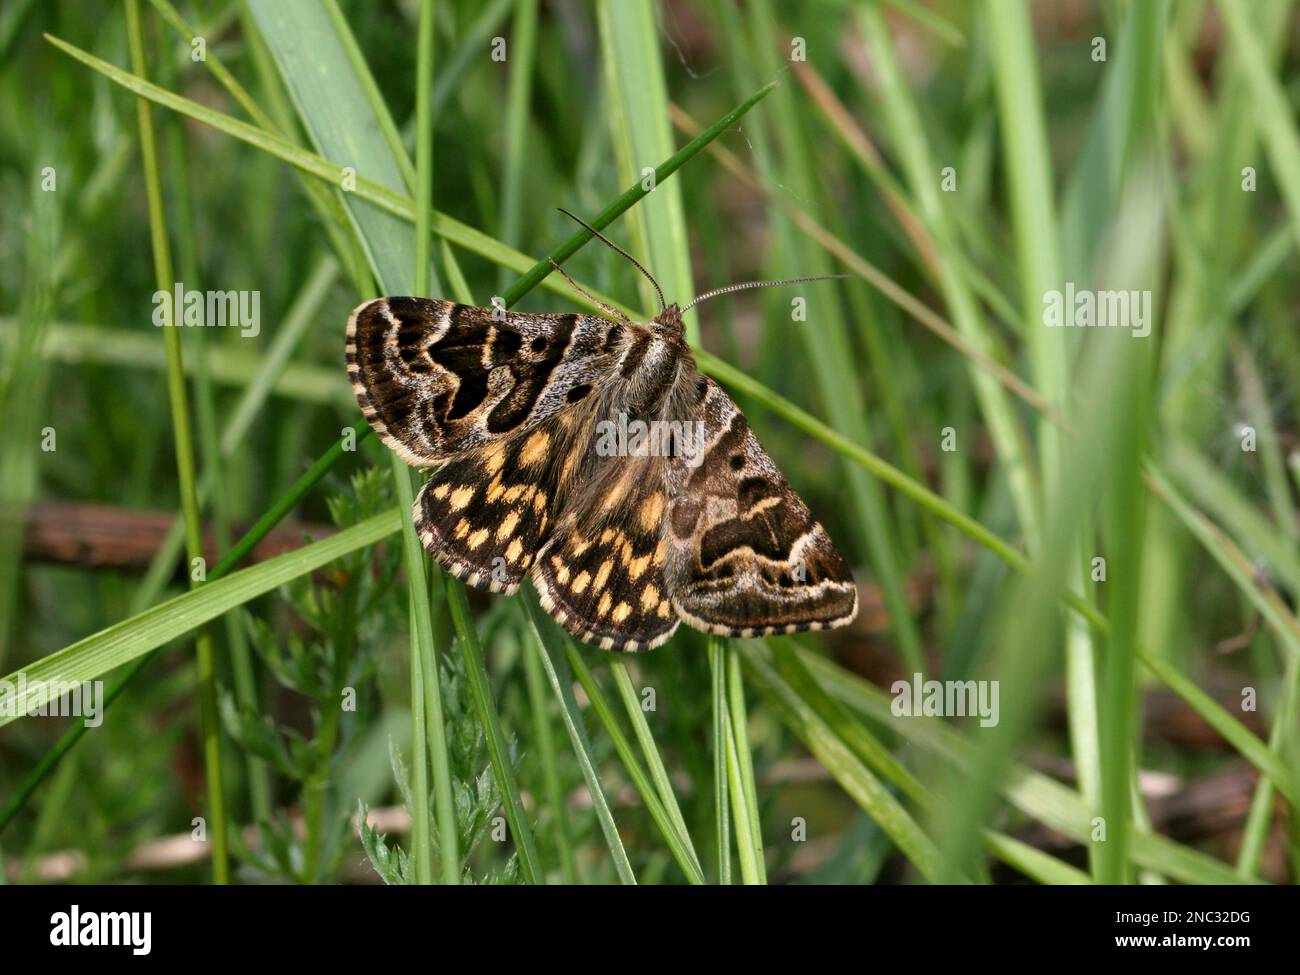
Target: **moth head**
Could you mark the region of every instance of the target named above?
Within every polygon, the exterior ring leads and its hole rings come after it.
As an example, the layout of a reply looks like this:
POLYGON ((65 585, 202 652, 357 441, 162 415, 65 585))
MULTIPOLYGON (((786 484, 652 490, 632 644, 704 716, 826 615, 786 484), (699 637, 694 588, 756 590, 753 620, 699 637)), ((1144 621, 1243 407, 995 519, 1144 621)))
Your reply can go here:
POLYGON ((684 324, 682 318, 682 312, 675 302, 664 307, 652 320, 651 324, 660 328, 680 334, 684 332, 684 324))

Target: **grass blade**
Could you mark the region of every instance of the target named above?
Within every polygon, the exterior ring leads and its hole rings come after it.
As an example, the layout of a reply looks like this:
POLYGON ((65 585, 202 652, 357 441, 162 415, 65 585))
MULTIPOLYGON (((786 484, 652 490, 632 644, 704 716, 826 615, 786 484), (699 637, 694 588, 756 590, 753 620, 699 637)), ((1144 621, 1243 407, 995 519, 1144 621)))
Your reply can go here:
MULTIPOLYGON (((168 309, 163 337, 167 353, 167 374, 181 505, 185 529, 185 546, 192 570, 189 574, 192 588, 201 584, 205 571, 196 576, 193 567, 203 563, 202 528, 198 505, 193 442, 184 372, 179 322, 174 319, 178 309, 168 309)), ((198 698, 208 804, 211 820, 213 880, 218 884, 227 884, 229 877, 223 773, 220 746, 220 726, 217 713, 215 659, 211 635, 201 626, 196 636, 196 658, 198 670, 198 698)), ((170 295, 175 280, 162 205, 162 192, 150 105, 143 99, 138 99, 137 110, 157 290, 170 295)), ((128 37, 135 73, 144 76, 145 64, 138 0, 128 0, 126 8, 128 37)))
MULTIPOLYGON (((667 158, 673 150, 666 91, 660 55, 655 7, 647 0, 597 0, 597 16, 620 181, 633 184, 645 181, 654 160, 667 158)), ((661 187, 651 182, 656 190, 631 218, 632 252, 644 256, 646 265, 657 278, 668 301, 686 301, 693 293, 685 219, 679 186, 675 182, 661 187)), ((639 278, 643 307, 659 310, 648 280, 639 278)), ((687 324, 688 340, 698 345, 698 327, 693 321, 687 324)))
POLYGON ((564 882, 571 885, 579 883, 570 819, 565 804, 565 798, 559 772, 556 747, 547 706, 545 679, 537 654, 525 651, 522 655, 530 709, 532 715, 537 752, 540 756, 546 799, 554 819, 554 828, 542 831, 544 835, 550 835, 555 844, 564 882))
POLYGON ((723 649, 726 668, 728 751, 728 772, 733 811, 736 821, 742 873, 747 884, 766 884, 767 878, 760 817, 747 729, 748 724, 740 659, 733 646, 728 643, 723 649))
POLYGON ((564 662, 564 652, 555 638, 549 622, 534 598, 523 598, 534 639, 534 644, 553 691, 561 705, 561 714, 595 809, 598 821, 616 872, 623 884, 635 885, 636 880, 623 845, 596 768, 586 730, 569 679, 564 662))
POLYGON ((721 638, 710 638, 708 644, 709 664, 712 677, 712 745, 715 825, 715 844, 718 863, 718 883, 724 885, 732 884, 728 770, 729 738, 729 722, 726 691, 727 675, 725 654, 726 641, 721 638))
POLYGON ((641 706, 634 685, 623 660, 615 657, 609 664, 617 689, 640 745, 659 799, 674 827, 683 842, 696 870, 703 880, 698 857, 680 809, 672 783, 641 706))
POLYGON ((669 814, 646 773, 637 760, 630 743, 621 729, 605 696, 572 640, 564 640, 564 647, 569 663, 582 686, 594 710, 610 737, 629 777, 687 879, 693 885, 703 885, 704 878, 692 844, 683 824, 669 814))
MULTIPOLYGON (((1083 844, 1090 842, 1094 812, 1077 794, 1045 775, 1017 765, 1003 789, 1006 799, 1023 813, 1083 844)), ((1229 867, 1214 859, 1148 831, 1139 831, 1132 836, 1132 856, 1138 864, 1188 883, 1234 884, 1243 882, 1229 867)), ((796 650, 802 663, 833 698, 888 730, 897 730, 897 718, 893 715, 891 695, 812 652, 796 650)), ((956 731, 937 719, 914 717, 908 719, 906 734, 910 744, 962 768, 974 760, 975 748, 956 731)), ((752 652, 766 659, 765 650, 757 644, 752 652)))
POLYGON ((446 585, 452 620, 465 661, 466 673, 478 713, 486 734, 490 759, 503 799, 506 816, 519 854, 521 873, 527 883, 536 884, 542 881, 543 875, 534 837, 522 804, 495 701, 487 682, 487 672, 477 634, 473 626, 463 584, 457 579, 446 577, 446 585))
POLYGON ((771 666, 754 653, 750 641, 738 644, 748 674, 780 717, 817 757, 856 803, 877 822, 929 882, 939 882, 945 874, 938 849, 896 799, 820 717, 796 694, 789 683, 771 666))
MULTIPOLYGON (((314 571, 345 554, 371 544, 401 529, 401 516, 396 508, 327 538, 260 563, 163 602, 143 612, 65 647, 4 678, 18 684, 20 680, 29 686, 38 681, 91 681, 155 648, 183 636, 224 613, 301 576, 314 571)), ((35 698, 31 687, 13 697, 14 711, 0 710, 0 728, 26 713, 35 698)))
POLYGON ((1288 211, 1293 232, 1300 243, 1300 135, 1297 131, 1289 101, 1282 87, 1271 72, 1271 63, 1250 20, 1248 6, 1220 0, 1217 6, 1227 34, 1253 98, 1255 114, 1273 170, 1288 211))

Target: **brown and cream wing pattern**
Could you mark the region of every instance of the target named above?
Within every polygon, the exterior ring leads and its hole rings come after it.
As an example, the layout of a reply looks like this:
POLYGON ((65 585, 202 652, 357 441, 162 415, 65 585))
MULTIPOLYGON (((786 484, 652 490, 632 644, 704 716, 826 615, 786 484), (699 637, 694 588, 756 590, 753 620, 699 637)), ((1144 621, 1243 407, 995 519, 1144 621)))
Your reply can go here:
POLYGON ((666 575, 676 613, 691 626, 715 634, 743 637, 832 628, 849 623, 857 613, 857 591, 849 566, 758 441, 741 410, 711 379, 699 409, 704 425, 705 450, 696 467, 679 457, 672 458, 666 475, 671 498, 664 531, 669 547, 666 575))
POLYGON ((523 431, 585 399, 615 372, 628 340, 626 326, 599 317, 577 314, 522 314, 464 305, 445 300, 388 296, 363 303, 353 311, 348 321, 345 351, 348 373, 362 413, 383 442, 413 466, 423 467, 517 431, 523 431))

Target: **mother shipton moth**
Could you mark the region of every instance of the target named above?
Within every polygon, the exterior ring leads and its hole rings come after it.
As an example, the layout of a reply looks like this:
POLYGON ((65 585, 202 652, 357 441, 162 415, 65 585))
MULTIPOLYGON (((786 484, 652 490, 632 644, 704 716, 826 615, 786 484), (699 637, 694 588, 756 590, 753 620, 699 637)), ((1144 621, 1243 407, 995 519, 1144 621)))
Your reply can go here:
POLYGON ((759 443, 742 412, 721 387, 698 371, 684 335, 683 313, 715 295, 752 287, 797 283, 818 278, 736 284, 701 295, 683 309, 665 304, 661 289, 644 267, 593 228, 582 224, 651 279, 662 310, 644 325, 597 301, 607 316, 521 313, 414 297, 383 297, 362 304, 352 312, 347 325, 346 365, 361 411, 383 441, 411 466, 436 469, 413 503, 414 525, 425 548, 441 566, 473 587, 511 593, 529 575, 547 612, 578 639, 608 650, 637 651, 662 645, 682 621, 707 633, 744 637, 841 627, 857 615, 857 592, 850 570, 823 529, 759 443), (621 449, 608 450, 613 430, 622 431, 621 449))

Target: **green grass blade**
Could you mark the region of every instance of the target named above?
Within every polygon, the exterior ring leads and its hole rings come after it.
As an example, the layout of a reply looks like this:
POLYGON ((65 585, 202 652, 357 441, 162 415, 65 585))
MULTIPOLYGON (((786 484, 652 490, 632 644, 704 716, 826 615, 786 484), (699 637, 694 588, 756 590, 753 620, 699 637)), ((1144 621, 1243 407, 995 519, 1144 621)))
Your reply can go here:
MULTIPOLYGON (((655 161, 672 155, 673 147, 655 7, 649 0, 597 0, 597 14, 604 71, 620 181, 634 185, 644 180, 655 161)), ((686 302, 694 295, 683 205, 678 183, 672 183, 656 188, 631 218, 632 252, 641 256, 663 289, 666 301, 686 302)), ((656 298, 647 280, 638 278, 643 307, 658 310, 656 298)), ((693 320, 687 323, 688 340, 698 345, 698 327, 693 320)))
POLYGON ((960 47, 965 45, 966 39, 960 28, 944 15, 915 0, 882 0, 888 5, 950 46, 960 47))
MULTIPOLYGON (((299 115, 316 145, 393 192, 401 189, 412 174, 393 127, 346 26, 330 7, 293 7, 255 2, 250 6, 280 68, 299 115), (387 140, 374 139, 370 134, 377 130, 387 134, 387 140)), ((438 661, 441 650, 434 641, 425 555, 409 519, 403 519, 403 551, 411 614, 411 677, 414 779, 412 816, 423 824, 436 819, 441 880, 446 885, 460 883, 461 862, 443 714, 438 661), (428 810, 427 769, 432 764, 434 807, 428 810)), ((383 293, 407 293, 419 273, 412 270, 411 253, 427 257, 428 251, 414 244, 411 228, 399 217, 345 195, 343 201, 383 293)), ((401 511, 409 511, 414 493, 411 470, 395 456, 390 460, 401 511)), ((415 874, 417 881, 432 882, 430 838, 421 830, 414 835, 415 874)), ((431 72, 431 23, 425 35, 424 72, 431 72)), ((428 206, 417 218, 428 222, 428 206)), ((416 195, 428 193, 427 184, 416 195)))
MULTIPOLYGON (((362 258, 352 239, 344 235, 346 216, 340 203, 326 186, 299 174, 299 181, 338 255, 351 271, 361 263, 362 258)), ((285 136, 286 125, 278 125, 254 101, 249 93, 227 68, 214 50, 207 50, 204 64, 214 77, 260 127, 278 135, 285 136)), ((188 42, 200 32, 189 24, 167 0, 149 0, 182 40, 188 42)), ((251 31, 250 45, 256 62, 260 65, 265 49, 259 35, 251 31)), ((284 113, 287 120, 287 108, 284 113)))
MULTIPOLYGON (((506 102, 504 168, 501 196, 501 219, 498 238, 512 246, 520 245, 522 237, 522 211, 524 178, 531 163, 527 143, 528 134, 527 127, 536 50, 538 0, 516 0, 509 60, 509 77, 506 102)), ((499 287, 504 289, 511 283, 506 268, 499 271, 499 287)))
MULTIPOLYGON (((154 85, 57 38, 47 35, 48 42, 134 93, 218 129, 337 187, 343 178, 342 166, 305 150, 275 134, 220 113, 154 85)), ((507 306, 539 284, 589 307, 591 301, 561 280, 551 280, 551 259, 560 264, 592 238, 586 230, 579 232, 538 261, 445 214, 434 211, 430 231, 501 265, 524 274, 504 296, 507 306)), ((772 82, 753 94, 654 169, 655 185, 662 185, 664 181, 737 121, 776 87, 772 82)), ((350 195, 374 204, 377 208, 408 220, 415 220, 414 200, 357 173, 355 191, 350 195)), ((638 181, 587 222, 601 230, 650 192, 638 181)), ((588 287, 596 298, 618 307, 618 303, 588 287)))
MULTIPOLYGON (((648 177, 639 180, 625 190, 600 212, 586 221, 597 229, 603 229, 617 217, 647 196, 651 191, 648 186, 661 190, 669 177, 726 131, 735 126, 746 113, 775 89, 776 83, 772 82, 759 89, 655 167, 652 181, 648 177)), ((504 297, 508 306, 545 278, 552 272, 550 261, 562 264, 593 236, 584 229, 534 264, 504 297)), ((442 233, 435 220, 435 232, 442 233)), ((504 261, 498 261, 505 266, 515 266, 504 261)), ((604 296, 592 291, 594 295, 603 300, 604 296)), ((442 235, 454 239, 449 232, 442 235)), ((556 286, 555 290, 570 293, 556 286)))
MULTIPOLYGON (((91 681, 157 647, 185 635, 226 612, 345 555, 400 530, 401 514, 395 509, 326 538, 206 584, 196 590, 171 598, 141 613, 76 642, 6 677, 15 683, 23 676, 28 684, 38 681, 91 681)), ((0 728, 24 715, 34 696, 31 690, 13 697, 14 713, 0 709, 0 728)))
MULTIPOLYGON (((438 826, 438 848, 444 884, 459 883, 460 863, 458 828, 448 763, 438 662, 441 651, 434 638, 425 556, 412 525, 403 524, 403 543, 411 593, 413 747, 416 781, 414 817, 424 828, 413 832, 413 854, 416 858, 418 876, 426 882, 433 880, 427 824, 431 821, 426 780, 426 741, 431 754, 436 791, 434 813, 438 826)), ((415 261, 411 274, 414 294, 428 294, 431 274, 429 228, 432 187, 432 136, 429 99, 433 68, 434 7, 432 0, 421 0, 417 38, 417 70, 416 97, 418 174, 413 171, 391 117, 336 3, 330 2, 325 5, 369 102, 373 116, 377 118, 388 142, 389 151, 416 195, 415 261)), ((408 510, 413 500, 414 478, 398 457, 389 457, 403 510, 408 510)), ((525 875, 533 880, 531 859, 525 865, 525 875)))
MULTIPOLYGON (((1081 843, 1089 843, 1095 812, 1073 791, 1047 776, 1017 765, 1003 790, 1008 801, 1023 813, 1081 843)), ((1235 884, 1243 881, 1221 862, 1162 837, 1145 831, 1134 834, 1131 843, 1135 862, 1185 882, 1207 884, 1235 884)), ((891 695, 818 655, 802 649, 797 651, 802 663, 811 671, 829 695, 887 729, 896 730, 898 718, 893 715, 891 695)), ((906 729, 908 742, 955 765, 966 767, 974 757, 974 748, 962 735, 938 719, 909 717, 906 729)))
POLYGON ((1300 243, 1300 135, 1297 131, 1289 100, 1282 86, 1271 72, 1271 62, 1248 15, 1251 8, 1247 5, 1219 0, 1217 6, 1225 28, 1228 41, 1237 55, 1238 61, 1253 98, 1254 111, 1271 165, 1289 215, 1292 229, 1300 243))
POLYGON ((378 281, 388 294, 405 293, 411 284, 412 230, 399 215, 359 201, 359 194, 346 192, 344 170, 348 167, 377 186, 399 196, 407 185, 402 162, 382 136, 386 128, 373 98, 373 81, 367 87, 368 72, 359 71, 350 36, 339 30, 326 5, 286 5, 253 0, 249 6, 280 69, 280 73, 313 143, 336 164, 331 181, 344 195, 342 200, 378 281))
MULTIPOLYGON (((341 439, 310 467, 257 521, 231 548, 208 574, 208 582, 214 582, 232 572, 252 550, 322 479, 344 454, 346 441, 341 439)), ((0 833, 25 804, 40 784, 85 734, 87 727, 84 722, 74 722, 64 733, 56 744, 41 760, 6 803, 0 815, 0 833)), ((157 646, 135 660, 105 693, 104 706, 105 712, 158 651, 157 646)), ((358 439, 358 445, 372 434, 368 427, 358 439)))
POLYGON ((1092 879, 1088 874, 1073 867, 1033 846, 1002 834, 988 832, 985 841, 990 850, 1010 865, 1043 884, 1082 886, 1092 884, 1092 879))
MULTIPOLYGON (((336 188, 340 186, 345 176, 343 163, 335 163, 306 150, 277 134, 236 119, 163 89, 54 37, 47 37, 50 43, 134 93, 199 121, 255 147, 336 188)), ((544 280, 551 269, 546 261, 538 261, 505 246, 488 235, 435 210, 431 224, 432 232, 490 260, 519 272, 528 272, 527 290, 544 280)), ((357 171, 355 191, 349 196, 374 204, 377 209, 406 221, 415 221, 415 204, 412 198, 378 183, 357 171)), ((587 300, 560 279, 545 282, 549 289, 585 304, 587 300)), ((605 217, 607 223, 643 195, 638 186, 618 199, 616 212, 605 217)), ((575 239, 553 253, 568 257, 583 241, 575 239)), ((672 165, 664 164, 668 172, 674 171, 685 159, 680 152, 672 165)))
MULTIPOLYGON (((1024 555, 973 518, 959 511, 944 499, 882 459, 849 440, 739 370, 707 354, 697 352, 697 358, 703 370, 728 385, 745 391, 834 449, 850 458, 980 544, 1017 572, 1023 574, 1033 571, 1032 564, 1024 555)), ((1135 650, 1139 660, 1259 768, 1269 774, 1285 793, 1300 797, 1300 781, 1270 753, 1264 743, 1202 691, 1174 666, 1153 656, 1142 647, 1135 650)), ((1077 593, 1067 593, 1064 597, 1066 604, 1103 635, 1109 626, 1105 616, 1077 593)))
MULTIPOLYGON (((1241 844, 1236 864, 1237 872, 1244 878, 1257 878, 1272 825, 1275 790, 1270 780, 1262 775, 1256 786, 1242 834, 1241 844)), ((1300 655, 1292 654, 1287 660, 1283 681, 1282 698, 1277 707, 1269 739, 1269 747, 1280 757, 1283 750, 1289 746, 1288 735, 1293 735, 1300 709, 1300 655)))
POLYGON ((1148 466, 1148 475, 1155 486, 1159 496, 1191 534, 1206 550, 1245 597, 1261 615, 1290 656, 1300 656, 1300 623, 1277 592, 1257 578, 1256 566, 1222 530, 1190 505, 1157 467, 1148 466))
POLYGON ((564 640, 564 647, 570 666, 582 685, 593 710, 609 735, 629 777, 687 879, 693 885, 703 885, 703 874, 688 834, 667 811, 648 775, 637 760, 633 748, 620 726, 603 692, 579 652, 570 640, 564 640))
POLYGON ((519 855, 521 873, 527 883, 536 884, 542 882, 543 874, 534 837, 522 804, 495 701, 487 682, 487 673, 482 651, 471 617, 464 587, 460 580, 448 577, 446 584, 451 615, 466 666, 466 675, 487 740, 490 761, 501 792, 506 815, 519 855))
MULTIPOLYGON (((778 661, 778 669, 793 690, 868 768, 899 789, 907 798, 930 811, 936 808, 936 796, 919 782, 874 735, 844 710, 841 700, 832 698, 827 689, 842 672, 833 664, 803 649, 792 655, 781 645, 769 642, 761 657, 778 661), (819 665, 825 687, 811 674, 807 666, 814 661, 819 665)), ((1092 881, 1087 875, 1051 856, 992 830, 984 830, 983 844, 993 854, 1030 877, 1044 883, 1086 884, 1092 881)))
MULTIPOLYGON (((217 713, 215 654, 210 633, 201 627, 196 636, 196 656, 199 684, 197 689, 209 812, 211 817, 212 862, 214 883, 225 884, 229 880, 223 770, 220 746, 220 725, 217 713)), ((178 321, 166 320, 163 337, 167 355, 167 373, 180 497, 185 529, 185 546, 191 566, 203 561, 203 530, 199 513, 193 443, 178 321)), ((157 290, 170 294, 175 281, 162 202, 162 192, 150 105, 143 99, 137 101, 137 111, 157 290)), ((142 77, 146 71, 138 0, 128 0, 126 9, 128 38, 134 70, 142 77)), ((190 572, 191 587, 202 585, 190 572)), ((177 309, 170 309, 169 319, 174 319, 177 309)))
MULTIPOLYGON (((459 840, 455 820, 446 814, 438 815, 438 810, 455 808, 439 795, 432 813, 429 804, 429 743, 442 725, 441 700, 428 656, 418 648, 431 645, 432 636, 427 595, 422 606, 416 599, 411 582, 408 609, 408 627, 410 638, 409 666, 412 764, 411 777, 411 843, 412 879, 418 886, 434 883, 433 846, 430 824, 437 818, 442 881, 449 886, 460 882, 459 840)), ((394 470, 400 500, 403 491, 400 484, 408 478, 405 470, 394 470)), ((403 531, 403 558, 410 565, 410 548, 403 531)))
MULTIPOLYGON (((934 161, 920 121, 920 117, 895 59, 893 42, 878 8, 866 5, 858 10, 859 20, 877 62, 882 82, 881 97, 914 194, 939 251, 942 287, 952 321, 964 339, 987 356, 991 353, 991 339, 976 299, 957 270, 953 259, 958 244, 935 176, 941 168, 934 161)), ((1019 523, 1028 538, 1030 551, 1036 550, 1041 531, 1039 508, 1040 484, 1031 466, 1025 434, 1002 390, 988 376, 972 371, 972 380, 982 412, 1011 487, 1019 523)))
POLYGON ((1266 565, 1270 574, 1283 586, 1293 592, 1300 592, 1300 553, 1287 542, 1286 530, 1267 517, 1221 468, 1191 444, 1171 435, 1163 463, 1156 468, 1163 478, 1174 482, 1219 523, 1227 533, 1266 565))
MULTIPOLYGON (((1027 4, 1012 1, 989 19, 998 113, 1014 231, 1020 298, 1016 329, 1023 334, 1036 387, 1047 392, 1053 406, 1060 409, 1070 402, 1070 335, 1041 327, 1043 294, 1064 287, 1061 245, 1053 189, 1053 176, 1034 39, 1027 4)), ((1097 691, 1094 675, 1097 657, 1090 630, 1075 618, 1064 620, 1066 685, 1071 750, 1084 794, 1095 799, 1101 791, 1097 691)), ((1041 420, 1037 432, 1041 476, 1047 497, 1058 492, 1054 479, 1061 474, 1062 432, 1041 420)), ((1075 568, 1067 585, 1082 593, 1082 573, 1075 568)), ((1127 812, 1127 782, 1123 786, 1121 815, 1127 812)), ((1102 848, 1108 854, 1122 848, 1122 842, 1102 848)))
POLYGON ((525 651, 522 656, 537 753, 540 758, 546 800, 554 820, 553 829, 543 831, 543 835, 549 835, 554 842, 564 882, 571 885, 579 882, 572 835, 572 826, 565 803, 558 762, 558 751, 554 739, 546 694, 545 677, 537 654, 525 651))
POLYGON ((493 36, 508 16, 514 0, 493 0, 483 5, 477 16, 461 36, 461 42, 447 59, 446 66, 439 74, 431 94, 431 113, 434 120, 439 118, 446 104, 458 90, 471 67, 483 57, 483 52, 489 45, 493 36))
POLYGON ((805 744, 859 806, 875 820, 927 880, 938 883, 945 874, 938 849, 892 794, 794 690, 780 674, 754 652, 752 642, 746 641, 737 645, 743 657, 747 673, 782 720, 805 744))
POLYGON ((662 756, 657 746, 626 665, 622 659, 616 658, 609 662, 609 667, 614 677, 616 687, 636 736, 660 801, 678 834, 682 839, 697 872, 702 873, 697 855, 662 756))
POLYGON ((761 884, 759 863, 756 854, 756 842, 741 779, 736 739, 733 731, 734 723, 728 710, 724 715, 726 754, 726 774, 738 854, 738 860, 742 884, 749 886, 761 884))
POLYGON ((718 882, 722 885, 732 884, 728 765, 729 722, 726 691, 727 677, 725 652, 726 640, 712 636, 708 643, 709 665, 712 678, 712 744, 715 828, 715 845, 718 864, 718 882))
MULTIPOLYGON (((240 403, 222 436, 227 445, 240 438, 269 393, 318 405, 347 406, 352 400, 350 390, 338 382, 337 370, 300 362, 284 362, 282 357, 293 351, 280 343, 271 350, 278 357, 268 366, 267 356, 217 347, 208 353, 209 376, 215 384, 242 387, 240 403)), ((42 341, 42 350, 53 362, 67 364, 89 364, 137 369, 166 370, 166 353, 151 334, 117 328, 93 326, 75 322, 51 321, 42 341)), ((0 351, 10 352, 17 342, 17 318, 0 317, 0 351)), ((297 332, 314 323, 309 316, 315 305, 303 310, 307 318, 293 317, 297 332)), ((181 364, 187 377, 194 374, 195 363, 188 358, 181 364)))
MULTIPOLYGON (((365 59, 336 0, 322 0, 321 5, 330 22, 339 41, 350 69, 349 73, 359 84, 393 160, 397 165, 407 186, 414 189, 416 182, 416 171, 406 153, 401 137, 365 59)), ((418 73, 417 94, 427 97, 432 81, 432 67, 433 11, 428 4, 421 2, 417 35, 417 69, 418 73)), ((430 125, 431 116, 427 110, 424 114, 426 128, 430 125)), ((417 153, 422 148, 417 136, 417 153)))
MULTIPOLYGON (((809 288, 809 305, 816 309, 816 325, 796 323, 787 314, 775 319, 767 334, 775 350, 781 331, 792 329, 797 333, 831 426, 859 444, 874 443, 873 423, 854 367, 854 351, 840 300, 828 283, 809 288)), ((895 520, 881 487, 853 466, 844 466, 850 517, 857 532, 859 550, 867 556, 885 597, 890 627, 905 665, 915 671, 925 669, 919 632, 903 583, 905 567, 895 520)), ((834 205, 817 170, 815 143, 807 136, 803 106, 797 102, 795 88, 784 88, 774 96, 771 109, 772 121, 757 120, 757 135, 764 148, 759 157, 764 179, 803 200, 814 200, 830 219, 835 219, 834 205)), ((771 2, 760 0, 752 5, 751 26, 743 50, 736 55, 774 74, 783 67, 771 39, 784 33, 777 23, 771 2)), ((779 222, 773 258, 797 264, 797 275, 825 275, 833 269, 826 255, 779 222)), ((781 267, 775 276, 787 277, 791 270, 781 267)))
MULTIPOLYGON (((715 144, 709 150, 724 166, 754 192, 761 194, 780 209, 804 234, 823 248, 850 271, 859 276, 917 322, 951 346, 1037 412, 1049 416, 1056 424, 1065 425, 1056 409, 1012 371, 965 339, 947 321, 910 293, 907 289, 815 219, 804 209, 763 183, 726 148, 715 144)), ((686 132, 698 132, 699 126, 678 110, 675 114, 686 132)))
POLYGON ((729 786, 736 823, 742 873, 747 884, 766 884, 767 878, 759 808, 747 728, 748 723, 740 658, 729 642, 723 650, 726 665, 729 786))
POLYGON ((574 697, 563 650, 556 639, 549 620, 533 598, 525 597, 522 601, 525 606, 534 639, 534 646, 546 673, 548 681, 561 706, 561 714, 595 809, 597 818, 617 875, 622 883, 632 885, 636 880, 603 789, 580 710, 574 697))

